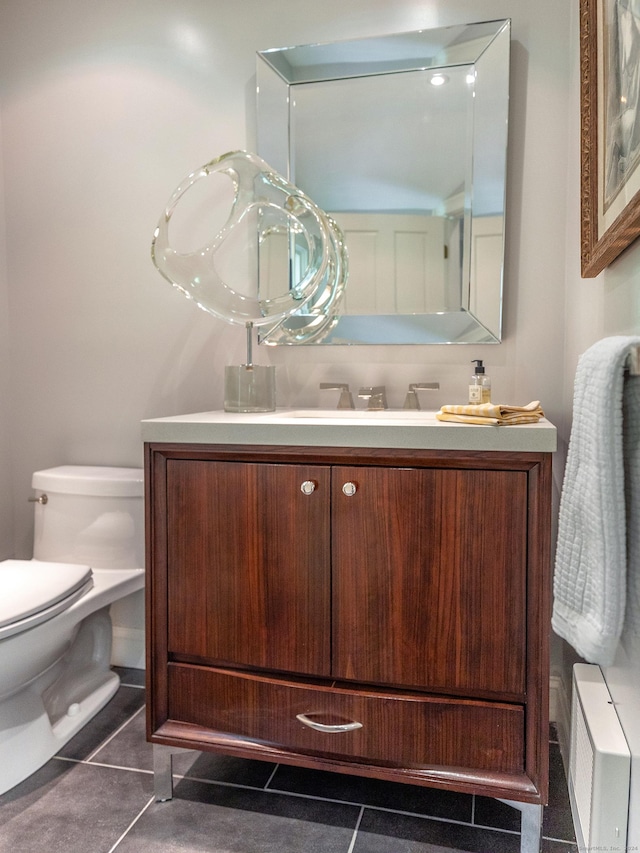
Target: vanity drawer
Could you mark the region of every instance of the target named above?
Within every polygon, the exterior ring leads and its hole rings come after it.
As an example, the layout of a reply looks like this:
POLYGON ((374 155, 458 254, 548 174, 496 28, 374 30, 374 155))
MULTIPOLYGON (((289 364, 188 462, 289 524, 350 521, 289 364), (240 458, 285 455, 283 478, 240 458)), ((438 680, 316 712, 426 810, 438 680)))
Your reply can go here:
POLYGON ((524 767, 524 710, 517 705, 386 692, 362 691, 261 677, 249 674, 174 663, 168 666, 169 719, 192 724, 206 729, 303 753, 398 767, 458 767, 509 774, 523 773, 524 767), (310 722, 330 728, 320 731, 299 720, 301 714, 310 722), (336 727, 355 723, 362 725, 344 730, 336 727))

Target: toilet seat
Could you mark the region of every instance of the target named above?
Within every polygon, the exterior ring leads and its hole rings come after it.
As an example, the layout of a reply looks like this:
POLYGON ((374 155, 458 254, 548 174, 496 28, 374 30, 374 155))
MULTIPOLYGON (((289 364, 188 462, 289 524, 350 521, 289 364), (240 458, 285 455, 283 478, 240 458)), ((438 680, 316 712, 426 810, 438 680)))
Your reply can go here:
POLYGON ((90 589, 93 584, 91 568, 85 565, 46 562, 37 560, 5 560, 0 563, 0 640, 35 626, 53 617, 68 607, 90 589))

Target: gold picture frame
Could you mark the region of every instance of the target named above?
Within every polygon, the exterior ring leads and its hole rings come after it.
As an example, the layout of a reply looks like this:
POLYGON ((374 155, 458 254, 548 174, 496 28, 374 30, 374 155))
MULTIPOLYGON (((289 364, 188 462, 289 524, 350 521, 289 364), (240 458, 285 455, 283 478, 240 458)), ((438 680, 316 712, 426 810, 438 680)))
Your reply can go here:
POLYGON ((640 24, 627 0, 580 0, 581 162, 581 272, 584 279, 596 276, 621 254, 640 234, 640 112, 640 91, 628 99, 625 89, 628 83, 625 68, 635 66, 636 72, 640 61, 640 41, 627 44, 626 16, 631 16, 640 24), (639 50, 628 57, 632 47, 639 50))

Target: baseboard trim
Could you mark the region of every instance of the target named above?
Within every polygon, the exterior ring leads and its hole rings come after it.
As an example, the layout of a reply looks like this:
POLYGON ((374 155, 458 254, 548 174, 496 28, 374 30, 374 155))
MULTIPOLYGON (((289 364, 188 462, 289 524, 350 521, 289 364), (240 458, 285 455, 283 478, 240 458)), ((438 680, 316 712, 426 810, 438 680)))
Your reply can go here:
POLYGON ((127 628, 115 625, 113 631, 111 665, 145 670, 145 633, 143 629, 137 629, 127 628))
POLYGON ((566 771, 569 765, 569 755, 571 724, 571 713, 569 697, 561 676, 552 676, 550 678, 550 719, 556 726, 558 741, 563 761, 563 765, 566 771))

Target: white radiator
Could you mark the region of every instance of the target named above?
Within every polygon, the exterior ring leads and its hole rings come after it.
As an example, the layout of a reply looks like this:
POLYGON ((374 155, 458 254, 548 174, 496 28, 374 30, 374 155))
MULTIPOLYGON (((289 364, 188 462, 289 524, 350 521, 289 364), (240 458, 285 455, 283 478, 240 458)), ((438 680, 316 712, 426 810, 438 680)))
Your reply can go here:
POLYGON ((575 664, 573 674, 573 684, 570 759, 568 786, 579 851, 587 850, 626 851, 630 774, 630 751, 600 668, 589 664, 575 664))

